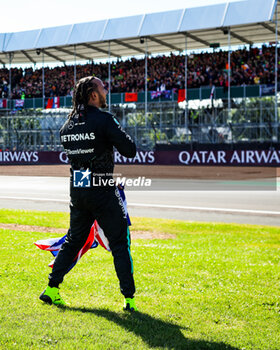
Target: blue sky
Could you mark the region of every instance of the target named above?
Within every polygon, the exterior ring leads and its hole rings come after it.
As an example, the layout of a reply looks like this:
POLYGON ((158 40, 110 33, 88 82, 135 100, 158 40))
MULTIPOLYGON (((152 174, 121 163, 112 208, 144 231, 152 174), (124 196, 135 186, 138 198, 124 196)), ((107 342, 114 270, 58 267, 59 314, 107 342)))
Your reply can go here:
MULTIPOLYGON (((104 1, 84 0, 50 0, 46 1, 38 0, 1 0, 1 10, 0 33, 20 31, 76 23, 128 16, 139 14, 165 11, 184 8, 209 5, 219 3, 224 3, 228 0, 178 0, 174 1, 166 0, 142 0, 138 1, 126 0, 108 0, 104 1)), ((229 0, 232 1, 239 1, 237 0, 229 0)))

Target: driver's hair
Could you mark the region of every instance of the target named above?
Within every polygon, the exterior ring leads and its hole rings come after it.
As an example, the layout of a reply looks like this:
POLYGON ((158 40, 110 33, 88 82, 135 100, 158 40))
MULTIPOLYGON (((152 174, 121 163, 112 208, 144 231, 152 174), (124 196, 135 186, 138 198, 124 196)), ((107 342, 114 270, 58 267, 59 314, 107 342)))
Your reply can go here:
POLYGON ((74 90, 73 99, 73 108, 70 114, 69 113, 69 118, 70 118, 74 115, 82 113, 82 114, 86 114, 89 99, 90 95, 93 91, 97 91, 98 93, 98 86, 96 82, 95 83, 96 78, 92 76, 88 76, 81 79, 77 82, 74 90))

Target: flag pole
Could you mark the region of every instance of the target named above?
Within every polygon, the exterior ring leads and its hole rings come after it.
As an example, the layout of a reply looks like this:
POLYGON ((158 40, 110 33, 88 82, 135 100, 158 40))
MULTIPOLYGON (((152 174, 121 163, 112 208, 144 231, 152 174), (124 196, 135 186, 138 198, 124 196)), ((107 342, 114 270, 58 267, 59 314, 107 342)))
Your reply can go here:
POLYGON ((188 99, 187 88, 187 84, 188 66, 187 49, 187 33, 185 36, 185 120, 186 138, 187 143, 188 141, 188 99))
POLYGON ((76 45, 74 45, 74 86, 76 86, 76 45))
POLYGON ((145 47, 145 124, 147 128, 147 122, 148 104, 148 47, 147 36, 145 39, 146 46, 145 47))
POLYGON ((9 56, 9 92, 8 99, 9 105, 6 107, 10 107, 11 110, 12 108, 12 92, 11 85, 12 81, 11 76, 11 70, 12 58, 12 54, 10 51, 9 56))
POLYGON ((228 29, 228 121, 230 120, 231 106, 231 70, 231 37, 230 26, 228 29))
POLYGON ((108 98, 109 108, 109 112, 111 112, 111 53, 110 40, 108 43, 108 56, 109 60, 108 67, 108 73, 109 85, 108 87, 109 91, 108 98))
POLYGON ((45 81, 44 66, 44 50, 42 50, 42 98, 43 110, 45 107, 45 81))
POLYGON ((278 142, 278 98, 278 54, 278 25, 277 10, 278 0, 276 1, 275 20, 275 141, 278 142))

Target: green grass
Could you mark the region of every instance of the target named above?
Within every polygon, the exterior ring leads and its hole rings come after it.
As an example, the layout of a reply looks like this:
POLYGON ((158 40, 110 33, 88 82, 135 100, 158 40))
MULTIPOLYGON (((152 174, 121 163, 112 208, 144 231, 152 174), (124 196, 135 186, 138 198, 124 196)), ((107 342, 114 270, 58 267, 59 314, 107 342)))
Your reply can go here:
POLYGON ((50 212, 36 211, 20 210, 4 209, 0 209, 0 223, 15 223, 23 225, 35 225, 48 227, 63 228, 67 228, 69 223, 69 214, 60 212, 50 212))
MULTIPOLYGON (((0 229, 0 349, 9 349, 185 349, 257 349, 272 350, 280 349, 280 268, 280 228, 273 227, 225 224, 191 223, 181 221, 133 218, 133 229, 172 233, 178 238, 171 240, 134 240, 132 244, 137 292, 137 305, 141 312, 136 314, 127 314, 122 311, 122 297, 119 292, 111 255, 100 247, 88 252, 67 276, 61 287, 61 294, 69 305, 66 309, 45 305, 37 298, 45 287, 50 270, 47 265, 52 259, 51 254, 37 249, 32 243, 37 240, 61 235, 24 232, 0 229)), ((68 227, 68 214, 24 211, 0 210, 0 223, 33 224, 43 226, 68 227)))

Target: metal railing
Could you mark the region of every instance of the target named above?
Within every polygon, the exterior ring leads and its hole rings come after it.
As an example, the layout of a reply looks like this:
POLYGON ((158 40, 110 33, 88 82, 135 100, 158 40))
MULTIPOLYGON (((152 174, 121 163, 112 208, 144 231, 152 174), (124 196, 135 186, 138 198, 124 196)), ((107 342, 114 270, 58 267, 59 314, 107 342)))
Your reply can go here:
MULTIPOLYGON (((245 85, 241 86, 231 86, 230 93, 231 98, 248 98, 257 97, 272 96, 275 94, 274 85, 245 85)), ((210 98, 212 87, 201 87, 194 89, 188 89, 188 101, 198 100, 202 101, 210 98)), ((157 97, 154 96, 153 92, 149 91, 147 97, 148 104, 160 102, 178 102, 178 94, 172 91, 168 94, 163 93, 157 97)), ((46 108, 49 99, 48 98, 25 98, 23 108, 28 109, 41 109, 46 108)), ((125 97, 125 93, 111 93, 111 105, 115 105, 129 103, 125 97)), ((216 87, 215 89, 213 98, 217 99, 228 100, 228 90, 222 87, 216 87)), ((72 108, 72 96, 60 96, 59 101, 60 107, 72 108)), ((15 99, 7 100, 7 106, 4 108, 0 108, 0 110, 10 110, 17 109, 16 105, 17 103, 15 99)), ((137 95, 137 101, 134 101, 135 104, 141 104, 145 103, 145 92, 139 92, 137 95)), ((280 83, 278 88, 280 91, 280 83)))
MULTIPOLYGON (((279 120, 275 120, 274 98, 268 97, 267 98, 245 99, 238 104, 232 104, 232 109, 228 110, 214 101, 213 107, 188 109, 187 122, 185 118, 185 110, 179 107, 178 103, 174 102, 151 103, 148 113, 145 117, 145 104, 139 104, 135 107, 122 106, 114 106, 112 112, 118 117, 123 127, 134 139, 139 149, 148 150, 154 149, 158 144, 175 145, 198 143, 225 144, 233 144, 245 142, 268 142, 275 143, 279 141, 280 131, 279 120)), ((19 111, 15 114, 0 116, 0 149, 21 150, 62 150, 59 135, 59 130, 67 118, 67 112, 51 110, 37 112, 30 110, 29 115, 25 115, 25 111, 19 111)))

